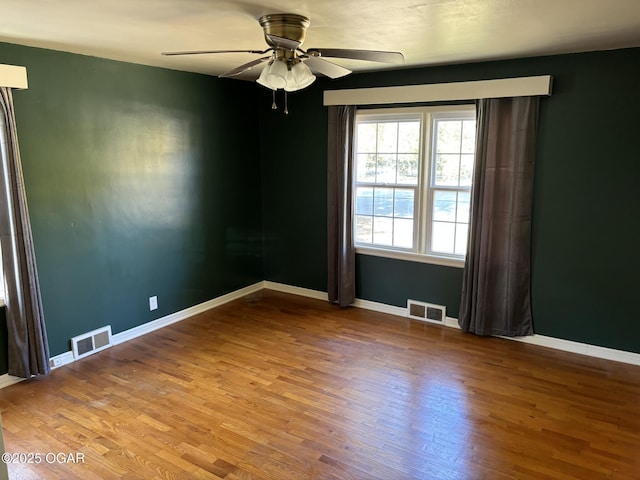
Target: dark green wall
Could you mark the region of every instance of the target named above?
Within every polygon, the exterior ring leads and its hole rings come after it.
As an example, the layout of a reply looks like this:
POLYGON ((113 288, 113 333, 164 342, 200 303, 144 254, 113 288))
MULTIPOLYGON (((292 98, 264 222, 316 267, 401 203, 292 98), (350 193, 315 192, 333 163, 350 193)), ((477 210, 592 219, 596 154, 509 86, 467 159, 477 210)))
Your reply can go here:
MULTIPOLYGON (((443 82, 544 74, 554 75, 554 95, 542 101, 535 184, 533 247, 533 302, 536 333, 640 353, 640 324, 631 292, 640 282, 639 161, 635 139, 640 128, 640 88, 640 49, 354 75, 339 81, 318 80, 312 88, 289 95, 289 117, 270 110, 270 93, 253 84, 0 43, 0 63, 27 65, 30 89, 14 93, 23 164, 52 356, 69 350, 70 337, 110 323, 117 333, 264 279, 326 291, 326 148, 327 110, 322 105, 322 89, 443 82), (147 297, 158 294, 160 309, 149 313, 147 297)), ((449 316, 458 314, 462 270, 367 256, 357 256, 358 298, 403 306, 407 297, 447 305, 449 316)))
MULTIPOLYGON (((636 140, 640 129, 640 49, 623 50, 353 75, 338 81, 322 81, 301 95, 304 109, 292 107, 289 119, 263 113, 261 132, 266 149, 262 150, 264 227, 269 236, 264 275, 270 280, 326 291, 326 108, 321 106, 321 88, 334 89, 475 80, 520 76, 551 74, 554 78, 553 96, 542 100, 535 177, 533 244, 533 301, 535 329, 538 334, 640 353, 640 319, 635 302, 635 290, 640 283, 640 208, 640 159, 636 140), (282 146, 275 140, 285 132, 293 132, 282 146), (294 158, 285 152, 298 152, 294 158)), ((449 315, 458 316, 462 270, 367 256, 357 256, 357 294, 359 298, 401 306, 410 298, 447 305, 449 315)))
POLYGON ((69 338, 110 323, 114 334, 262 280, 263 275, 259 146, 259 121, 253 112, 257 90, 253 84, 40 49, 0 44, 0 63, 24 65, 28 70, 29 90, 14 92, 15 110, 51 354, 56 355, 70 350, 69 338), (157 294, 160 308, 150 313, 147 298, 157 294))
MULTIPOLYGON (((270 110, 271 98, 267 92, 260 102, 263 194, 262 198, 265 258, 265 275, 268 280, 322 291, 326 291, 327 266, 326 189, 326 158, 327 154, 326 139, 327 111, 322 107, 322 92, 318 87, 289 94, 289 115, 283 115, 282 106, 276 111, 270 110)), ((278 95, 278 102, 282 105, 282 96, 278 95)))

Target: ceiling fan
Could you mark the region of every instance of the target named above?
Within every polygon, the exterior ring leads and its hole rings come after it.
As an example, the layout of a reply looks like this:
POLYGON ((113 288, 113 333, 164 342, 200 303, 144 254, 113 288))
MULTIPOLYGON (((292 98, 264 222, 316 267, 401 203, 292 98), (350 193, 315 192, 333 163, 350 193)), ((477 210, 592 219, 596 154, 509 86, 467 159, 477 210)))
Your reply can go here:
POLYGON ((399 52, 365 50, 322 48, 309 48, 305 51, 301 47, 310 23, 309 18, 296 14, 269 14, 258 18, 264 33, 265 40, 269 47, 264 50, 215 50, 162 52, 166 56, 232 53, 246 53, 265 55, 218 76, 222 78, 237 76, 262 64, 268 62, 257 80, 258 83, 274 91, 273 109, 275 107, 275 92, 279 89, 285 90, 285 102, 287 92, 293 92, 307 87, 313 83, 316 78, 313 72, 335 79, 350 74, 350 70, 327 60, 323 57, 352 59, 397 64, 404 63, 404 55, 399 52))

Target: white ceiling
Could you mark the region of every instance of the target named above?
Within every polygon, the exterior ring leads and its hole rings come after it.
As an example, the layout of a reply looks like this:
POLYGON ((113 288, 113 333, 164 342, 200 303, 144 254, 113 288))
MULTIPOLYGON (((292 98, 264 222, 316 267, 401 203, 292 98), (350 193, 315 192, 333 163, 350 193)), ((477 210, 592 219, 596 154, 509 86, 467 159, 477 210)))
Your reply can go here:
MULTIPOLYGON (((174 57, 164 57, 159 54, 164 51, 212 49, 265 49, 266 45, 257 18, 267 13, 297 13, 309 17, 311 22, 303 48, 316 47, 391 50, 404 52, 406 59, 405 66, 422 66, 640 46, 640 0, 297 0, 264 0, 261 4, 245 1, 189 0, 3 0, 0 6, 0 41, 41 47, 173 69, 217 75, 257 57, 250 54, 227 54, 174 57)), ((374 63, 339 60, 335 62, 355 70, 370 70, 391 67, 374 63)))

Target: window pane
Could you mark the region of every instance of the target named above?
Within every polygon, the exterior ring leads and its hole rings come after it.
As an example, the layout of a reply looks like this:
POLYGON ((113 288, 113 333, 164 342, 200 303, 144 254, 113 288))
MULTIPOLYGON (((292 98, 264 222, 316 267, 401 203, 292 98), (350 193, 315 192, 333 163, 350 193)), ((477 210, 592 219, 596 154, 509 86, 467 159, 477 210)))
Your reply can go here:
POLYGON ((458 195, 456 222, 469 223, 470 207, 470 192, 459 192, 458 195))
POLYGON ((359 182, 374 182, 375 180, 376 159, 375 155, 371 154, 357 154, 356 175, 356 180, 359 182))
POLYGON ((394 216, 398 217, 409 218, 413 219, 414 213, 414 191, 407 189, 395 189, 394 216))
POLYGON ((355 241, 362 243, 372 243, 372 217, 366 216, 356 216, 356 237, 355 241))
POLYGON ((456 224, 455 254, 466 255, 467 248, 468 224, 456 224))
POLYGON ((376 153, 377 129, 377 123, 359 123, 357 130, 357 153, 376 153))
POLYGON ((462 145, 461 149, 462 153, 475 153, 476 129, 476 120, 465 120, 463 122, 462 145))
POLYGON ((474 159, 474 155, 470 154, 461 154, 460 179, 460 186, 472 186, 472 179, 474 159))
POLYGON ((378 123, 378 136, 377 153, 393 153, 397 152, 397 146, 398 122, 386 122, 384 123, 378 123))
POLYGON ((398 153, 411 153, 418 154, 420 146, 420 121, 416 121, 414 122, 403 122, 399 123, 398 132, 398 153))
POLYGON ((458 186, 459 176, 460 155, 454 155, 449 154, 445 155, 438 155, 436 161, 434 184, 440 186, 458 186))
POLYGON ((413 220, 405 219, 400 219, 396 218, 394 221, 393 243, 395 247, 409 248, 413 248, 413 220))
POLYGON ((431 249, 433 252, 446 253, 454 253, 455 227, 455 223, 433 222, 432 227, 431 249))
POLYGON ((462 121, 458 120, 438 120, 436 123, 436 153, 459 153, 460 151, 462 138, 462 121))
POLYGON ((439 191, 434 191, 433 220, 438 221, 445 221, 454 222, 456 219, 456 214, 457 192, 439 191))
POLYGON ((376 183, 396 183, 396 156, 387 154, 388 155, 378 155, 377 158, 376 183))
POLYGON ((397 183, 399 184, 418 185, 418 154, 399 154, 397 161, 397 183))
POLYGON ((384 216, 392 216, 393 212, 393 206, 394 188, 374 188, 374 214, 384 216))
POLYGON ((384 217, 373 217, 373 244, 392 246, 393 242, 393 219, 384 217))
POLYGON ((356 202, 355 213, 357 214, 372 215, 373 211, 373 188, 367 187, 357 187, 356 190, 356 202))

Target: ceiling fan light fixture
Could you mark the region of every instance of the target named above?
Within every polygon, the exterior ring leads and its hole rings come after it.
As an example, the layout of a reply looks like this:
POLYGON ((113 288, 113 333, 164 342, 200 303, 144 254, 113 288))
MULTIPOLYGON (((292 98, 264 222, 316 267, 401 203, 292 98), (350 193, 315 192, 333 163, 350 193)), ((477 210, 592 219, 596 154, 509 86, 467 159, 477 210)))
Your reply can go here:
POLYGON ((267 76, 270 70, 272 62, 274 61, 272 61, 264 67, 259 77, 256 81, 259 84, 267 88, 274 90, 277 90, 271 86, 267 81, 267 76))
POLYGON ((272 64, 268 66, 268 70, 265 77, 265 81, 269 88, 274 89, 282 89, 286 86, 287 82, 287 78, 288 70, 286 63, 278 59, 276 59, 272 64))
POLYGON ((272 91, 274 98, 273 108, 276 108, 275 97, 277 90, 285 89, 285 113, 287 113, 286 99, 288 92, 294 92, 309 87, 316 79, 316 73, 332 79, 340 78, 353 72, 324 58, 329 57, 398 64, 405 62, 402 52, 329 48, 309 48, 305 51, 301 47, 304 42, 307 30, 310 25, 309 18, 298 14, 282 13, 262 15, 258 21, 263 30, 265 40, 268 46, 266 50, 205 50, 174 52, 164 52, 163 55, 188 55, 234 53, 247 53, 263 55, 272 52, 267 56, 257 58, 218 76, 222 78, 236 77, 268 61, 256 82, 272 91))
POLYGON ((287 76, 287 85, 283 88, 287 91, 291 92, 303 89, 311 85, 316 80, 316 76, 310 71, 309 67, 305 65, 303 61, 297 61, 289 70, 287 76))
POLYGON ((305 51, 301 47, 304 42, 307 30, 310 25, 309 19, 302 15, 286 13, 275 13, 261 16, 258 21, 263 30, 265 40, 269 48, 262 50, 207 50, 172 52, 164 52, 163 55, 188 55, 234 53, 247 53, 263 55, 272 52, 269 56, 265 56, 246 63, 220 75, 223 78, 236 77, 268 61, 268 65, 264 67, 256 83, 274 91, 281 89, 291 92, 306 88, 314 82, 316 77, 313 72, 334 79, 350 74, 351 70, 325 59, 325 57, 342 58, 376 62, 399 64, 405 62, 402 52, 328 48, 310 48, 305 51))

